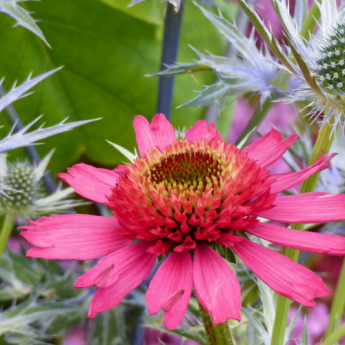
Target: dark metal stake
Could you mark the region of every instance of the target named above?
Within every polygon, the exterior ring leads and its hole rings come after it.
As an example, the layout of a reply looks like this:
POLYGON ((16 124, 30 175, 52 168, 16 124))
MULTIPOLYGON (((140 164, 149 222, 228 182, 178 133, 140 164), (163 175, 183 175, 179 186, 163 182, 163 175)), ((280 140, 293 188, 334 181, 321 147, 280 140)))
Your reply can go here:
MULTIPOLYGON (((167 5, 164 27, 164 33, 161 64, 161 71, 167 69, 166 65, 170 65, 175 63, 177 59, 178 50, 183 12, 185 3, 185 0, 182 0, 179 10, 177 13, 175 6, 169 2, 167 5)), ((170 122, 171 116, 172 104, 175 76, 160 76, 157 109, 157 113, 163 113, 170 122)))

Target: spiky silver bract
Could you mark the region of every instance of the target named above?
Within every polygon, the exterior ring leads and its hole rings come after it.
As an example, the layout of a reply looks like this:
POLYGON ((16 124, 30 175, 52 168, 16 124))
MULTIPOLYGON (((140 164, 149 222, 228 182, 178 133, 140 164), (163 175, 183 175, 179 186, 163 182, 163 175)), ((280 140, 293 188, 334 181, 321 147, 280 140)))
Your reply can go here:
MULTIPOLYGON (((44 129, 42 124, 37 130, 29 132, 29 129, 42 117, 40 116, 34 120, 23 128, 17 132, 13 132, 16 126, 16 123, 12 128, 9 134, 4 138, 0 140, 0 154, 11 150, 17 148, 23 147, 34 144, 38 141, 59 133, 65 132, 77 127, 100 119, 95 119, 65 123, 67 119, 56 125, 45 128, 44 129)), ((31 79, 31 75, 30 74, 26 81, 19 86, 14 85, 8 93, 0 99, 0 111, 17 100, 28 95, 28 91, 38 83, 62 68, 57 68, 57 69, 50 71, 31 79)), ((7 196, 5 191, 13 191, 13 188, 3 183, 0 183, 0 194, 7 196)), ((0 86, 2 85, 3 79, 0 82, 0 86)))
POLYGON ((0 11, 7 14, 16 20, 15 26, 19 25, 24 27, 32 32, 42 39, 47 46, 50 47, 41 30, 36 23, 38 22, 30 16, 31 12, 18 5, 18 2, 27 1, 29 0, 0 0, 0 11))

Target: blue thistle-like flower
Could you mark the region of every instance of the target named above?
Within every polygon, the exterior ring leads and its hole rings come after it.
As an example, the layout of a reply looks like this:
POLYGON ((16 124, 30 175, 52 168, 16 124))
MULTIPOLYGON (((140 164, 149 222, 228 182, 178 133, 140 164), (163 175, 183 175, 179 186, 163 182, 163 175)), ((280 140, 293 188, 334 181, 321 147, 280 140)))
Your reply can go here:
POLYGON ((56 191, 51 195, 47 196, 42 185, 41 180, 54 150, 52 150, 41 162, 39 165, 34 165, 27 160, 23 161, 19 161, 12 163, 7 163, 6 155, 0 153, 0 184, 6 186, 6 192, 0 193, 0 214, 4 214, 10 212, 14 214, 17 220, 21 223, 25 223, 27 219, 52 213, 67 212, 72 208, 81 205, 88 204, 75 200, 69 198, 74 192, 73 188, 69 188, 61 189, 59 186, 56 191))
POLYGON ((320 126, 330 123, 335 131, 339 124, 344 130, 345 124, 345 22, 344 11, 337 7, 336 0, 329 0, 320 2, 315 2, 319 8, 321 15, 320 27, 316 35, 307 42, 300 34, 301 26, 307 15, 307 0, 296 1, 296 8, 305 9, 301 11, 294 10, 301 14, 295 18, 291 17, 288 5, 285 0, 272 0, 273 5, 279 17, 287 35, 288 46, 283 49, 272 35, 264 26, 252 7, 246 4, 245 0, 239 1, 251 18, 253 23, 271 50, 278 58, 282 64, 275 63, 276 67, 280 68, 299 80, 299 85, 289 92, 289 96, 280 100, 294 103, 300 101, 308 101, 309 114, 314 120, 322 118, 319 115, 323 115, 320 126), (286 52, 290 51, 294 61, 286 52))
POLYGON ((33 166, 27 161, 19 162, 13 164, 9 164, 7 168, 7 173, 1 178, 1 182, 14 190, 7 191, 7 195, 0 195, 0 202, 1 208, 5 211, 9 211, 14 210, 18 213, 24 213, 27 208, 33 206, 34 202, 39 196, 40 185, 35 177, 35 171, 33 166))

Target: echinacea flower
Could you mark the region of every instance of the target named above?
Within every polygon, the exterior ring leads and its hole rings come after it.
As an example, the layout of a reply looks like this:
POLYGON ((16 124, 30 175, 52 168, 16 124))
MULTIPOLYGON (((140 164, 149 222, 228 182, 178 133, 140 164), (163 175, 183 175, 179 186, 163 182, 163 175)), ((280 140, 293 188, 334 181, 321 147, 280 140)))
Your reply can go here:
POLYGON ((293 134, 285 140, 275 129, 241 151, 231 144, 226 144, 211 123, 207 129, 205 121, 199 121, 187 131, 183 140, 178 142, 173 126, 160 114, 154 117, 151 124, 142 116, 135 117, 134 126, 140 157, 113 170, 105 170, 80 163, 59 176, 73 187, 76 192, 91 200, 105 204, 114 212, 112 217, 76 214, 44 217, 20 229, 28 230, 21 234, 36 247, 29 250, 26 256, 49 259, 72 259, 83 260, 103 257, 97 264, 77 280, 75 288, 98 287, 90 306, 89 317, 94 317, 100 312, 116 306, 132 290, 147 278, 158 256, 167 256, 150 283, 146 296, 147 306, 151 315, 165 310, 165 326, 170 330, 177 327, 185 314, 193 287, 201 304, 211 315, 215 325, 230 319, 240 320, 241 298, 240 286, 231 268, 214 248, 221 246, 230 247, 255 274, 275 291, 304 305, 314 307, 314 298, 329 295, 328 290, 321 278, 301 265, 276 252, 247 239, 242 232, 254 235, 274 243, 302 250, 337 255, 345 255, 345 239, 339 236, 297 231, 258 221, 260 217, 285 223, 303 223, 326 222, 345 219, 345 195, 315 193, 277 197, 277 193, 286 190, 327 167, 331 158, 324 154, 312 165, 298 172, 270 175, 267 168, 279 159, 299 136, 293 134))

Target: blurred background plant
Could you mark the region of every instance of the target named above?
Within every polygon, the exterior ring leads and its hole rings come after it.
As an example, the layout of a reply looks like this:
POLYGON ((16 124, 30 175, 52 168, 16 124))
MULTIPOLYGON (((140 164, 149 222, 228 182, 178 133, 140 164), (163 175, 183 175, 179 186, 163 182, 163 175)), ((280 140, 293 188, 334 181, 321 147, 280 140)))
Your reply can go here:
MULTIPOLYGON (((73 208, 79 205, 78 212, 106 215, 102 206, 73 199, 71 189, 57 187, 56 174, 79 162, 112 169, 123 162, 124 156, 107 144, 106 139, 134 152, 133 116, 140 114, 151 120, 156 110, 171 113, 171 121, 175 128, 190 127, 196 120, 204 118, 208 123, 215 121, 217 129, 228 142, 243 143, 265 133, 273 126, 288 135, 296 131, 301 138, 284 157, 271 168, 275 172, 296 171, 306 166, 311 158, 319 127, 306 116, 311 110, 308 97, 296 98, 296 88, 300 86, 299 78, 317 88, 310 73, 305 81, 303 47, 291 45, 291 41, 304 45, 314 31, 319 13, 313 1, 289 0, 282 26, 281 0, 245 1, 201 0, 195 4, 188 0, 84 0, 34 1, 0 0, 0 29, 0 76, 5 76, 0 89, 0 123, 3 127, 0 143, 0 211, 3 225, 0 240, 0 344, 55 344, 78 345, 89 344, 180 345, 208 344, 195 299, 191 299, 188 312, 180 328, 169 334, 162 325, 162 315, 149 319, 144 298, 146 283, 130 294, 120 306, 87 320, 87 307, 95 290, 72 290, 76 278, 96 262, 85 263, 48 261, 24 258, 28 243, 18 236, 17 225, 29 218, 57 212, 75 212, 73 208), (291 18, 295 30, 292 37, 286 24, 291 18), (291 96, 295 97, 291 105, 281 101, 291 96), (44 139, 45 145, 26 147, 44 139), (42 113, 47 127, 39 127, 42 113), (165 34, 170 27, 174 37, 165 34), (86 124, 97 118, 103 118, 90 125, 86 124), (51 160, 52 148, 57 148, 51 160), (24 98, 32 88, 33 94, 24 98), (45 172, 48 165, 50 173, 45 172)), ((276 313, 277 297, 267 286, 259 281, 233 257, 227 256, 240 281, 243 294, 243 322, 228 321, 237 345, 279 345, 271 342, 276 313)), ((289 313, 289 323, 283 337, 283 344, 317 345, 323 339, 330 316, 332 298, 321 299, 312 311, 293 305, 289 313)), ((339 132, 330 151, 340 153, 331 162, 331 169, 322 172, 317 190, 334 193, 345 193, 344 136, 339 132)), ((302 253, 298 261, 320 273, 332 291, 336 290, 342 259, 302 253)), ((312 224, 309 230, 345 235, 344 223, 312 224)), ((342 324, 342 316, 338 314, 336 322, 342 324)), ((338 1, 337 14, 343 5, 338 1)))

